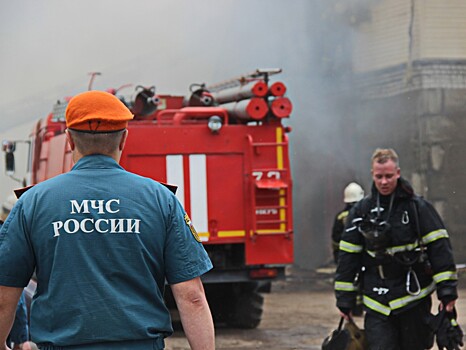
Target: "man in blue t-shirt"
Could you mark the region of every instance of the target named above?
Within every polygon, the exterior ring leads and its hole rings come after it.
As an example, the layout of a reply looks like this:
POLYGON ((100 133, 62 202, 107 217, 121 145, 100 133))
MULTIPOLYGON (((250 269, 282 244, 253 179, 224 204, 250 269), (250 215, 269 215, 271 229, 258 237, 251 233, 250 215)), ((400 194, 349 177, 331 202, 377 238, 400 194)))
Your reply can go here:
POLYGON ((163 299, 165 282, 171 287, 191 349, 208 350, 215 348, 213 322, 200 277, 212 268, 211 261, 199 240, 190 219, 172 192, 162 184, 126 171, 118 164, 127 136, 127 122, 134 116, 116 96, 100 91, 88 91, 72 98, 66 110, 67 138, 75 165, 70 172, 60 175, 36 185, 22 195, 11 212, 0 233, 0 350, 9 348, 3 346, 14 316, 14 310, 22 290, 36 270, 37 288, 31 307, 31 339, 43 350, 164 349, 164 339, 173 332, 169 313, 163 299))

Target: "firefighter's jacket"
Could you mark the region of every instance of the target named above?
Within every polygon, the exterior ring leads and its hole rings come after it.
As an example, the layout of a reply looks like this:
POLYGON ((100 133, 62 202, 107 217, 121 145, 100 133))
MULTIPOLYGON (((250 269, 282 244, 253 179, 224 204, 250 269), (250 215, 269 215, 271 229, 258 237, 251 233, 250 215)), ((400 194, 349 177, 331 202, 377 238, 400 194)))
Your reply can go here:
POLYGON ((353 308, 358 288, 362 288, 364 304, 367 312, 387 316, 400 313, 416 304, 436 290, 438 299, 448 298, 457 299, 457 274, 453 258, 452 249, 447 231, 439 215, 430 203, 415 194, 410 184, 401 177, 393 196, 381 196, 373 184, 371 193, 355 205, 349 213, 346 229, 340 242, 340 256, 335 278, 335 290, 338 308, 353 308), (376 252, 370 250, 371 244, 363 235, 358 225, 360 219, 377 216, 382 220, 386 220, 390 226, 387 234, 389 238, 385 248, 376 252), (359 276, 360 285, 355 283, 355 277, 359 276), (423 258, 420 251, 426 251, 423 258))
POLYGON ((332 250, 334 257, 335 264, 338 260, 339 248, 339 244, 346 225, 348 215, 350 210, 355 203, 347 203, 344 209, 337 213, 335 217, 334 222, 332 229, 332 236, 331 234, 332 242, 332 250))

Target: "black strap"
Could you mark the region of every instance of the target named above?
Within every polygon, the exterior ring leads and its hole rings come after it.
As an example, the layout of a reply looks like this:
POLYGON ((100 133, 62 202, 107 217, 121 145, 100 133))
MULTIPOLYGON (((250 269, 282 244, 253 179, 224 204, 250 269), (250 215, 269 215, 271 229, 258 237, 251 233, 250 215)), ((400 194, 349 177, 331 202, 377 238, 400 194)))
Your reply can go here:
POLYGON ((416 258, 410 261, 404 261, 400 259, 396 255, 393 255, 394 260, 401 265, 410 267, 414 265, 416 263, 420 261, 422 261, 422 255, 424 254, 425 250, 425 246, 422 241, 422 237, 420 229, 419 218, 419 216, 417 208, 416 200, 414 197, 411 201, 413 207, 414 213, 414 218, 416 229, 416 233, 417 233, 420 250, 419 254, 416 255, 416 258))
POLYGON ((344 317, 341 317, 340 322, 339 320, 338 331, 341 331, 342 327, 343 327, 344 317))
MULTIPOLYGON (((395 192, 393 192, 390 197, 390 201, 388 211, 388 213, 384 221, 388 222, 388 221, 390 217, 393 206, 395 196, 395 192)), ((380 195, 378 191, 377 194, 377 217, 379 218, 381 217, 380 206, 380 195)))
POLYGON ((416 199, 413 198, 412 200, 412 204, 414 209, 415 217, 416 228, 419 240, 419 243, 422 249, 423 246, 422 241, 422 237, 420 229, 419 218, 418 210, 417 208, 416 199))

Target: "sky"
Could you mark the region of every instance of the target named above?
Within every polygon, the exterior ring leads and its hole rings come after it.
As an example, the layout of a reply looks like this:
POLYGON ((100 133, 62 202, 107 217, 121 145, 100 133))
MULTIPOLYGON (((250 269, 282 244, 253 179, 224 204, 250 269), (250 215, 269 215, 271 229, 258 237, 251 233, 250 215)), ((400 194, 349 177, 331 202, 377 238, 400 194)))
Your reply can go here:
MULTIPOLYGON (((187 95, 191 83, 204 83, 211 84, 251 72, 258 68, 280 68, 284 71, 275 79, 286 83, 288 96, 294 105, 292 115, 285 123, 294 129, 290 135, 292 168, 295 187, 296 232, 302 236, 312 224, 320 232, 331 223, 312 223, 308 213, 310 202, 321 191, 320 184, 310 186, 307 175, 323 156, 332 156, 335 145, 327 144, 336 124, 334 104, 324 93, 336 78, 328 74, 328 67, 334 65, 349 65, 342 50, 348 29, 347 23, 335 20, 333 2, 345 3, 351 0, 82 0, 33 0, 11 1, 2 0, 2 10, 0 14, 0 109, 0 138, 25 139, 37 119, 46 117, 56 100, 87 90, 91 72, 101 73, 94 81, 93 89, 117 88, 125 84, 150 86, 155 85, 157 93, 187 95)), ((4 176, 3 161, 0 165, 0 201, 18 185, 4 176)), ((23 144, 17 155, 17 174, 23 170, 26 148, 23 144)), ((323 179, 328 175, 320 172, 315 178, 323 179)), ((302 265, 307 265, 306 258, 298 258, 302 265)))
POLYGON ((283 79, 291 75, 299 75, 299 66, 308 64, 309 44, 305 35, 312 23, 307 21, 312 15, 312 0, 253 0, 191 1, 187 0, 161 1, 84 0, 76 1, 50 0, 38 1, 27 0, 16 2, 4 1, 0 15, 0 44, 2 48, 0 71, 0 105, 3 112, 1 130, 26 120, 41 117, 49 111, 52 101, 87 89, 90 72, 100 72, 101 76, 96 79, 94 87, 104 89, 130 83, 156 86, 157 90, 173 93, 187 93, 189 84, 199 82, 216 82, 264 67, 279 67, 284 69, 283 79))

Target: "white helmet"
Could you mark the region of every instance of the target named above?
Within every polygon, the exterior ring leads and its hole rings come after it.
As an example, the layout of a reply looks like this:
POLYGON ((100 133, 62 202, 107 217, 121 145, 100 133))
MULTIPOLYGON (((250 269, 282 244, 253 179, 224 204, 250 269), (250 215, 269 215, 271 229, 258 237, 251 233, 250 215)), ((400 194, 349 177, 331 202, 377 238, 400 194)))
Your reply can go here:
POLYGON ((357 202, 363 198, 364 196, 364 191, 360 185, 354 182, 348 184, 344 190, 344 202, 346 203, 350 203, 357 202))

